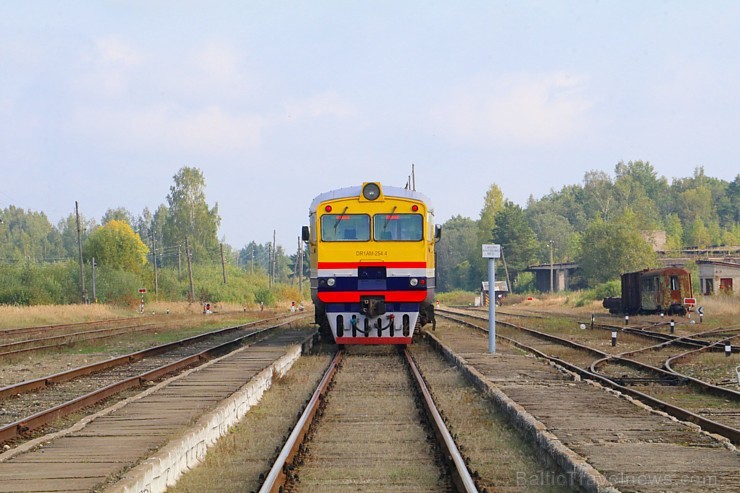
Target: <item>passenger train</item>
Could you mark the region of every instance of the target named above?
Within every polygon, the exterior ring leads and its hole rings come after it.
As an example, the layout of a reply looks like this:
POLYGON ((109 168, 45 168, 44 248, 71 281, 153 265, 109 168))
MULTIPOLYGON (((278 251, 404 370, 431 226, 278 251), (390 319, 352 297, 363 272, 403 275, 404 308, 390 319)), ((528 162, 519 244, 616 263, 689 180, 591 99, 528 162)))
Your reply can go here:
POLYGON ((441 228, 434 225, 434 211, 428 198, 414 190, 385 186, 375 182, 367 182, 359 186, 339 189, 320 194, 312 201, 309 211, 309 226, 303 226, 302 237, 309 244, 311 294, 315 307, 315 320, 323 334, 329 334, 337 344, 410 344, 416 326, 434 322, 435 263, 434 248, 441 235, 441 228))

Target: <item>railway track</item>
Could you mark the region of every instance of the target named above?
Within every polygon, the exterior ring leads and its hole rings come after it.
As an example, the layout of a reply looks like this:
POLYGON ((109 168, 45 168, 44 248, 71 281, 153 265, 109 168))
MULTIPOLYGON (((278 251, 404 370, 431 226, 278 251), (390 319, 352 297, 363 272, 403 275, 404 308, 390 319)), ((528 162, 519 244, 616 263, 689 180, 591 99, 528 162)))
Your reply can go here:
POLYGON ((264 320, 222 329, 151 348, 82 367, 0 388, 0 443, 18 439, 54 420, 95 404, 125 390, 141 386, 185 368, 196 366, 246 344, 250 344, 278 328, 296 321, 304 316, 291 316, 264 320))
MULTIPOLYGON (((699 380, 641 363, 632 359, 624 358, 559 337, 497 320, 497 337, 525 350, 554 362, 582 376, 599 382, 685 421, 693 422, 706 430, 722 435, 736 444, 740 443, 740 393, 729 389, 720 388, 699 380)), ((481 327, 480 322, 488 319, 476 315, 462 314, 438 310, 438 315, 487 333, 487 328, 481 327)))
POLYGON ((21 355, 26 353, 57 349, 58 348, 82 342, 95 341, 115 337, 121 335, 152 331, 161 328, 161 324, 153 322, 148 322, 150 323, 98 328, 54 335, 17 340, 0 345, 0 358, 4 358, 21 355))
POLYGON ((387 346, 379 348, 361 348, 348 355, 342 350, 336 356, 278 457, 260 490, 264 492, 344 491, 354 488, 400 492, 407 491, 454 491, 477 491, 475 484, 411 356, 405 349, 402 354, 395 354, 395 349, 387 346))
MULTIPOLYGON (((163 315, 134 317, 97 321, 81 322, 66 324, 25 327, 0 330, 0 337, 3 341, 0 345, 0 358, 10 360, 25 356, 30 353, 51 351, 81 343, 88 343, 132 334, 149 333, 167 330, 174 327, 185 327, 193 325, 195 319, 199 325, 203 322, 191 316, 163 315)), ((226 314, 214 314, 209 318, 213 321, 230 317, 226 314)))

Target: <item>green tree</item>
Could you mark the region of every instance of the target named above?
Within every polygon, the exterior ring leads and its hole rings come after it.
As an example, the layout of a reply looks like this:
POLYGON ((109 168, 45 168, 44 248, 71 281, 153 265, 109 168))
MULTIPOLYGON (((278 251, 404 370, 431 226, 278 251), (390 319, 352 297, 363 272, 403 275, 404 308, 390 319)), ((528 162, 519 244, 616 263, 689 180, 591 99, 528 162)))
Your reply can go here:
POLYGON ((105 225, 98 228, 91 233, 85 244, 85 255, 86 259, 95 258, 97 264, 119 270, 140 273, 146 262, 146 256, 149 250, 139 237, 126 222, 118 220, 111 220, 105 225))
POLYGON ((540 246, 535 234, 527 222, 525 214, 522 208, 510 201, 506 201, 502 210, 496 214, 495 222, 492 237, 495 242, 501 245, 513 287, 517 287, 517 276, 535 261, 540 246))
POLYGON ((687 246, 703 248, 709 246, 712 240, 711 235, 704 222, 700 217, 697 217, 691 221, 686 228, 684 234, 684 242, 687 246))
POLYGON ((46 260, 57 259, 65 256, 63 251, 61 237, 52 225, 44 213, 24 210, 10 205, 0 213, 2 220, 0 224, 0 257, 10 261, 35 261, 40 262, 46 260))
MULTIPOLYGON (((499 186, 495 184, 491 184, 484 198, 484 204, 480 212, 480 217, 478 221, 478 245, 490 243, 493 241, 491 236, 495 223, 495 215, 503 208, 504 200, 504 196, 499 186)), ((476 285, 481 280, 486 278, 487 264, 478 251, 478 254, 473 257, 468 258, 469 264, 468 275, 471 280, 475 280, 476 285)))
POLYGON ((101 224, 104 225, 113 220, 117 220, 125 222, 133 227, 135 224, 132 214, 126 209, 122 207, 119 207, 114 209, 108 209, 101 220, 101 224))
POLYGON ((624 206, 632 208, 642 220, 652 222, 654 226, 659 222, 659 218, 668 214, 670 205, 669 194, 669 186, 667 180, 663 177, 658 177, 657 173, 649 162, 637 161, 626 163, 620 161, 615 167, 616 178, 615 183, 620 199, 624 206))
POLYGON ((599 217, 605 220, 609 220, 617 207, 617 203, 614 192, 614 186, 608 174, 602 171, 593 170, 586 173, 584 177, 584 187, 583 204, 589 218, 599 217))
POLYGON ((203 174, 198 168, 182 167, 174 177, 174 185, 170 187, 170 192, 167 197, 169 208, 163 231, 164 244, 169 247, 185 244, 185 238, 189 240, 194 261, 205 263, 220 261, 220 252, 217 234, 221 219, 218 213, 218 204, 211 208, 207 204, 205 194, 205 179, 203 174))
POLYGON ((656 265, 656 255, 651 246, 641 233, 634 214, 629 212, 612 221, 605 221, 600 218, 595 219, 583 234, 582 241, 581 254, 577 260, 589 285, 594 286, 611 280, 618 279, 622 273, 636 271, 656 265))
POLYGON ((470 260, 476 260, 480 256, 480 244, 478 240, 478 227, 475 221, 458 215, 450 219, 443 224, 443 233, 442 237, 435 247, 436 259, 437 287, 442 292, 459 289, 466 290, 478 289, 481 279, 472 277, 470 260))
POLYGON ((682 250, 683 246, 683 228, 680 219, 677 214, 671 212, 665 220, 666 244, 663 250, 670 252, 676 252, 682 250))
MULTIPOLYGON (((77 229, 76 213, 72 213, 58 223, 57 228, 61 236, 62 248, 66 257, 74 259, 78 258, 79 254, 79 249, 77 229)), ((95 219, 86 219, 84 215, 80 213, 80 238, 83 245, 84 245, 88 236, 97 226, 95 219)))
POLYGON ((479 241, 481 244, 490 242, 495 223, 495 217, 498 212, 504 208, 504 197, 502 192, 498 185, 492 183, 485 195, 483 208, 481 210, 478 224, 479 230, 479 241))
POLYGON ((537 213, 527 210, 527 217, 529 222, 539 241, 543 247, 538 253, 538 259, 540 263, 545 263, 549 262, 550 254, 550 245, 552 242, 553 256, 554 262, 568 261, 576 256, 577 235, 574 229, 567 219, 561 215, 548 210, 539 209, 537 213))

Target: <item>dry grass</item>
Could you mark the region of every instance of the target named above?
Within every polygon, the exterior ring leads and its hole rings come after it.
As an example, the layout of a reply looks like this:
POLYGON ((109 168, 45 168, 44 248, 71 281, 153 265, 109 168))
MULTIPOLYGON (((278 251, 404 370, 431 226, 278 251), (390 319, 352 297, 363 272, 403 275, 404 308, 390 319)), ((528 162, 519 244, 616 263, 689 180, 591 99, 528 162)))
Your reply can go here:
POLYGON ((132 311, 101 304, 81 305, 54 305, 32 306, 10 306, 4 305, 0 306, 0 328, 7 328, 26 327, 100 320, 132 316, 132 311))
MULTIPOLYGON (((0 305, 0 329, 40 326, 114 319, 139 316, 139 306, 131 307, 124 307, 102 304, 93 304, 87 305, 79 304, 75 305, 10 306, 6 305, 0 305)), ((145 315, 170 313, 176 315, 194 315, 202 313, 204 307, 199 303, 175 302, 161 302, 157 303, 145 303, 145 315)), ((259 311, 259 307, 245 307, 239 304, 229 303, 212 304, 213 313, 242 313, 246 311, 259 311)), ((289 309, 290 303, 288 302, 285 310, 289 309)))
POLYGON ((705 296, 698 299, 698 302, 704 306, 706 312, 710 310, 715 313, 725 315, 733 315, 737 316, 740 315, 740 298, 737 296, 731 296, 721 295, 719 296, 705 296))

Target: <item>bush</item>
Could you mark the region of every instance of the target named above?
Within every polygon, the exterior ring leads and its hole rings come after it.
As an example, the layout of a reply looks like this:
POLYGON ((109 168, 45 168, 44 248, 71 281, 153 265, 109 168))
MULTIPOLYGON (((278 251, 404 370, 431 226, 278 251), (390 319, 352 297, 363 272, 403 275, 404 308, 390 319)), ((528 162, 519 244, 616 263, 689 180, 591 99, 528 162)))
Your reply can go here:
MULTIPOLYGON (((126 271, 101 267, 96 270, 96 291, 99 302, 118 304, 124 306, 132 306, 137 304, 140 296, 138 291, 143 285, 141 278, 136 274, 126 271)), ((92 297, 91 288, 88 291, 92 297)), ((151 294, 153 297, 153 289, 151 294)))
POLYGON ((582 307, 594 301, 600 301, 608 297, 617 297, 621 296, 621 280, 612 280, 598 285, 591 289, 580 292, 582 293, 577 298, 574 305, 576 307, 582 307))
POLYGON ((479 292, 473 292, 458 290, 445 293, 436 293, 436 299, 446 305, 473 305, 476 297, 481 295, 479 292))
POLYGON ((255 294, 255 302, 260 303, 264 303, 264 305, 269 306, 275 303, 275 297, 273 293, 270 289, 266 287, 258 288, 255 294))

